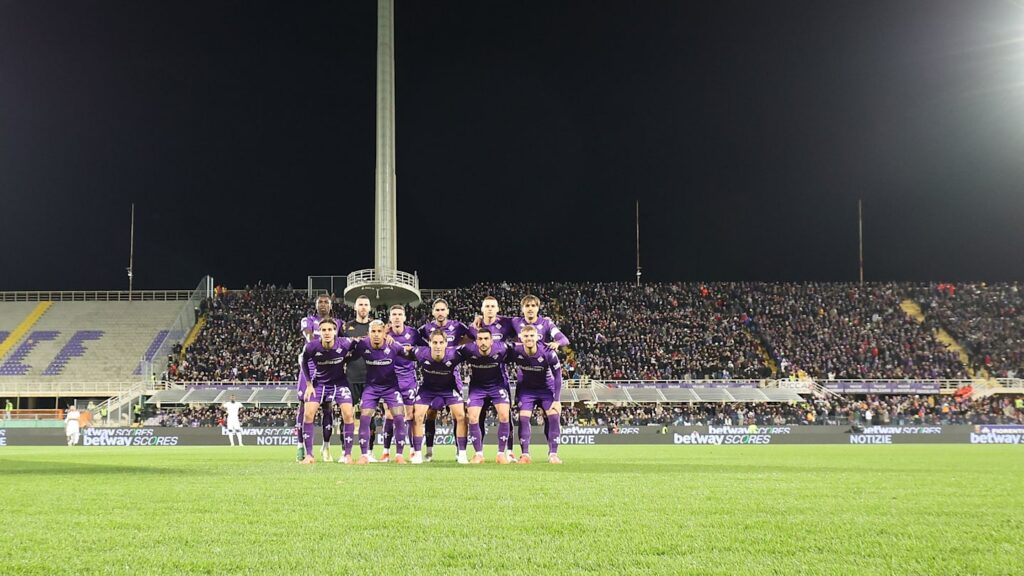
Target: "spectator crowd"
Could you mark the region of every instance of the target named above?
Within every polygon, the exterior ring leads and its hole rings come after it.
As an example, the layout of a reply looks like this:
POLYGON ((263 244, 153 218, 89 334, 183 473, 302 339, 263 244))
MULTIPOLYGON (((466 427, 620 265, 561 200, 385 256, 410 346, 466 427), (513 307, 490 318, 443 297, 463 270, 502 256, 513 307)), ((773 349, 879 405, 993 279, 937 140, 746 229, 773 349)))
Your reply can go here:
MULTIPOLYGON (((550 283, 538 284, 480 283, 466 288, 430 291, 427 300, 442 296, 450 303, 450 318, 470 324, 478 313, 483 296, 496 296, 504 316, 520 315, 519 300, 528 293, 542 299, 541 314, 552 317, 572 343, 561 350, 566 378, 623 379, 754 379, 806 376, 817 379, 967 379, 967 366, 935 336, 943 328, 960 341, 969 353, 970 363, 1001 377, 1016 377, 1024 363, 1024 298, 1017 284, 919 285, 888 283, 668 283, 637 286, 625 283, 550 283), (922 323, 904 311, 900 304, 909 297, 920 302, 925 318, 922 323)), ((219 290, 217 296, 201 305, 205 324, 193 344, 171 356, 166 377, 179 381, 294 381, 297 376, 296 357, 302 346, 298 322, 312 311, 313 301, 302 291, 259 286, 236 291, 219 290)), ((407 310, 408 324, 418 327, 431 318, 429 304, 407 310)), ((338 298, 333 315, 346 321, 354 315, 338 298)), ((379 308, 373 317, 387 319, 387 309, 379 308)))

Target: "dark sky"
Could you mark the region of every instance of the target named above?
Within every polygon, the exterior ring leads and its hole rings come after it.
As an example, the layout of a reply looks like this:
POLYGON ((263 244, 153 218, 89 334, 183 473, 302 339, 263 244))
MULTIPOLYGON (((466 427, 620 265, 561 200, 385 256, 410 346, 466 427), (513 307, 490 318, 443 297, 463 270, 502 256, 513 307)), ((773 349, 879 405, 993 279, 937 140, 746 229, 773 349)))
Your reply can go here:
MULTIPOLYGON (((855 280, 857 275, 857 197, 864 199, 866 272, 869 280, 1022 279, 1024 267, 1024 4, 1015 0, 870 0, 663 2, 428 2, 397 0, 396 12, 399 268, 419 273, 423 287, 450 287, 481 280, 632 280, 634 273, 634 202, 639 199, 644 280, 855 280)), ((304 285, 307 274, 342 274, 373 265, 375 2, 152 2, 0 0, 0 290, 126 288, 130 203, 136 202, 136 288, 185 288, 207 273, 230 286, 259 281, 304 285)))

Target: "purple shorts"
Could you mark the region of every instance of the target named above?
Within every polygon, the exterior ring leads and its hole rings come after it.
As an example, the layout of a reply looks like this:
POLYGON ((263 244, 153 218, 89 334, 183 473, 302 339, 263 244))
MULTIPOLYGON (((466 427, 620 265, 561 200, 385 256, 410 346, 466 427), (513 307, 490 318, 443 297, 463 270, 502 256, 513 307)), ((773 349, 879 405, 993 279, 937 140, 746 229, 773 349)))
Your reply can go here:
POLYGON ((445 407, 463 403, 463 396, 457 389, 441 390, 437 390, 426 388, 420 388, 414 402, 417 405, 425 405, 434 410, 439 410, 445 407))
POLYGON ((332 400, 335 396, 337 387, 333 384, 327 384, 319 383, 313 386, 314 391, 312 395, 308 400, 304 399, 305 388, 300 394, 299 398, 305 402, 315 402, 319 404, 326 400, 332 400))
POLYGON ((360 408, 364 410, 375 409, 380 401, 385 402, 386 406, 393 411, 404 406, 402 393, 397 387, 393 386, 382 387, 380 386, 367 384, 362 394, 361 399, 360 408))
POLYGON ((340 385, 336 387, 335 394, 333 398, 334 403, 339 405, 344 404, 353 404, 353 395, 350 388, 347 386, 342 386, 340 385))
POLYGON ((488 399, 494 404, 507 404, 510 402, 508 390, 503 385, 494 385, 474 387, 471 383, 469 391, 469 398, 468 407, 482 407, 488 399))
POLYGON ((298 377, 297 388, 301 400, 302 393, 305 391, 307 385, 307 381, 305 376, 300 369, 298 377))
POLYGON ((407 387, 400 383, 399 388, 402 396, 403 404, 407 406, 413 406, 417 395, 417 387, 415 381, 412 387, 407 387))
POLYGON ((551 391, 547 388, 539 389, 530 389, 518 388, 516 394, 520 412, 521 411, 533 412, 534 408, 539 405, 545 411, 549 410, 556 399, 551 391))

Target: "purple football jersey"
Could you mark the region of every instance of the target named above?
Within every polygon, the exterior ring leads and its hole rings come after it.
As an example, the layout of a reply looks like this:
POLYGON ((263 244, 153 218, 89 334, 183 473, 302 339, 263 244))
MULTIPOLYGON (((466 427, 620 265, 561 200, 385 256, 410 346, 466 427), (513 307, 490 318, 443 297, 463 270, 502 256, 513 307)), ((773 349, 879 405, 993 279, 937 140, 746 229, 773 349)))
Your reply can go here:
POLYGON ((404 354, 404 349, 397 344, 393 343, 389 345, 385 343, 381 348, 373 348, 368 338, 357 342, 352 356, 362 358, 366 365, 366 384, 385 388, 392 387, 398 388, 398 380, 395 368, 395 360, 404 354))
POLYGON ((302 354, 302 360, 299 365, 308 382, 314 382, 318 384, 324 384, 348 386, 345 374, 344 360, 355 346, 355 341, 345 337, 335 339, 333 348, 325 348, 319 339, 313 340, 307 343, 302 354), (311 367, 315 367, 315 372, 311 371, 311 367))
POLYGON ((470 388, 499 385, 508 388, 508 379, 506 365, 510 348, 501 342, 494 342, 489 353, 485 355, 481 353, 476 343, 469 343, 457 348, 456 352, 459 357, 470 366, 471 370, 470 388))
MULTIPOLYGON (((314 314, 303 318, 300 322, 300 331, 305 339, 305 332, 307 331, 312 332, 312 339, 319 339, 319 324, 322 318, 314 314)), ((338 330, 339 334, 345 323, 334 317, 338 330)))
MULTIPOLYGON (((402 390, 414 389, 417 385, 416 378, 416 362, 403 354, 395 359, 395 372, 402 390)), ((394 342, 400 346, 417 346, 423 344, 418 331, 410 326, 406 325, 401 333, 395 333, 389 325, 387 334, 391 336, 394 342)))
POLYGON ((518 317, 512 318, 511 322, 518 339, 518 335, 522 328, 527 325, 533 325, 537 330, 539 343, 557 342, 561 346, 565 346, 569 345, 569 341, 551 319, 543 316, 538 316, 535 322, 529 322, 523 317, 518 317))
POLYGON ((420 346, 413 349, 415 361, 420 368, 422 377, 421 389, 444 390, 456 389, 461 391, 461 381, 456 377, 457 367, 463 360, 454 348, 447 348, 441 360, 434 360, 429 347, 420 346))
MULTIPOLYGON (((514 342, 516 338, 516 333, 513 327, 512 318, 499 315, 490 323, 481 325, 491 330, 493 342, 514 342)), ((473 325, 469 325, 468 328, 470 337, 475 340, 477 334, 477 330, 473 325)))
POLYGON ((420 335, 425 343, 429 343, 429 339, 430 335, 434 330, 439 329, 444 332, 449 347, 459 346, 464 337, 472 339, 475 338, 475 334, 471 334, 469 328, 461 322, 449 319, 444 326, 440 326, 434 319, 420 327, 420 335))
POLYGON ((511 360, 519 368, 517 382, 517 390, 530 389, 548 389, 557 397, 560 392, 562 384, 561 365, 556 352, 539 345, 532 355, 527 352, 522 344, 516 344, 511 354, 511 360))

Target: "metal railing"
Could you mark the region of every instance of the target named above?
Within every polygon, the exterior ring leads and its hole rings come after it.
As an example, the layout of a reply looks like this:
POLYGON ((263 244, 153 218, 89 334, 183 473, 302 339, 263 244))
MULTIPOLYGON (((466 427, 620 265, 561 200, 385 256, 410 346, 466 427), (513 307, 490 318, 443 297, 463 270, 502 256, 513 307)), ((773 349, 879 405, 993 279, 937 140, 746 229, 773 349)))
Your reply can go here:
POLYGON ((363 269, 348 274, 346 278, 346 289, 356 288, 363 285, 379 283, 394 284, 410 287, 418 291, 419 289, 418 275, 396 270, 363 269))
POLYGON ((130 292, 126 291, 10 291, 0 292, 0 302, 72 302, 76 301, 87 302, 119 302, 138 301, 142 302, 167 301, 179 301, 189 299, 193 291, 189 290, 138 290, 130 292))
POLYGON ((50 396, 57 397, 80 396, 108 396, 120 394, 138 385, 139 381, 121 382, 86 382, 64 381, 40 382, 6 382, 0 379, 0 396, 13 397, 29 397, 50 396))

